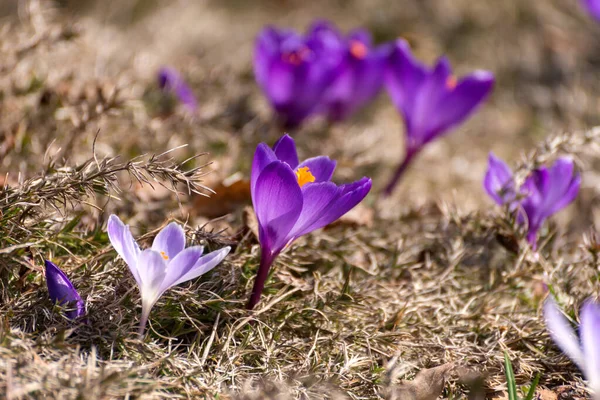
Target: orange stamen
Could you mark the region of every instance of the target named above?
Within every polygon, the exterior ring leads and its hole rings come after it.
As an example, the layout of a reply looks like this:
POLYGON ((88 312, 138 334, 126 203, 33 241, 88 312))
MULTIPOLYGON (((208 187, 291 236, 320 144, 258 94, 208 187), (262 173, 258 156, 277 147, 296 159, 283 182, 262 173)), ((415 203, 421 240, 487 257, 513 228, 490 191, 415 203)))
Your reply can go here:
POLYGON ((168 260, 169 258, 169 256, 165 253, 167 252, 161 251, 160 253, 164 260, 168 260))
POLYGON ((446 87, 450 90, 452 90, 456 88, 458 82, 456 77, 453 75, 452 75, 448 77, 446 81, 446 87))
POLYGON ((301 167, 303 168, 299 168, 296 172, 297 180, 300 187, 303 187, 305 184, 315 182, 315 178, 310 171, 309 167, 301 167))
POLYGON ((352 56, 358 59, 362 59, 367 55, 368 51, 367 47, 361 42, 357 41, 352 41, 349 50, 352 56))

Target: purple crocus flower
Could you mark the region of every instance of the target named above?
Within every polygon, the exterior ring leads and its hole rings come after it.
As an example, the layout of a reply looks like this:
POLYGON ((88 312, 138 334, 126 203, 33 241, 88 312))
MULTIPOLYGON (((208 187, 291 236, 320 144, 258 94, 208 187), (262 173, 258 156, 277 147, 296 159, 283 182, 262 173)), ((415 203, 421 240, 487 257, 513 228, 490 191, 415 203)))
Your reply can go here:
POLYGON ((385 190, 386 195, 391 194, 401 176, 412 160, 427 143, 446 133, 452 128, 464 121, 489 94, 494 84, 494 76, 488 71, 476 71, 460 79, 452 75, 450 64, 445 57, 440 58, 433 68, 429 68, 414 58, 406 41, 399 38, 395 43, 389 58, 384 77, 387 90, 394 104, 403 116, 406 130, 406 147, 405 158, 398 168, 385 190))
POLYGON ((580 316, 579 341, 575 332, 564 315, 562 313, 553 299, 549 296, 545 302, 544 307, 544 315, 547 328, 553 340, 561 349, 579 368, 583 373, 588 382, 588 386, 594 394, 594 399, 600 400, 600 336, 598 333, 600 330, 600 304, 589 299, 582 306, 580 316))
POLYGON ((537 234, 545 220, 565 207, 575 199, 579 191, 581 181, 579 173, 574 173, 574 162, 568 158, 558 158, 551 168, 543 167, 533 170, 519 189, 515 190, 512 170, 503 161, 490 154, 488 170, 484 179, 484 187, 488 194, 500 205, 508 204, 510 210, 517 210, 517 221, 522 224, 527 223, 528 230, 527 239, 535 250, 537 243, 537 234))
POLYGON ((325 23, 319 22, 312 27, 306 35, 302 36, 293 31, 268 27, 264 28, 258 36, 256 41, 254 55, 254 71, 256 80, 282 122, 286 127, 291 128, 298 126, 308 117, 316 113, 319 109, 324 93, 336 75, 337 68, 340 64, 343 54, 343 45, 334 31, 328 28, 325 23))
POLYGON ((488 159, 488 169, 484 178, 484 188, 491 198, 499 205, 509 204, 513 208, 517 195, 512 171, 504 161, 498 158, 490 151, 488 159))
POLYGON ((332 121, 340 121, 346 119, 370 102, 379 92, 383 84, 383 76, 390 47, 386 45, 373 47, 370 33, 361 29, 350 33, 346 39, 335 28, 324 23, 324 29, 330 29, 344 47, 344 54, 340 64, 337 68, 336 77, 324 95, 323 104, 324 111, 332 121))
POLYGON ((158 84, 162 90, 174 93, 182 104, 184 104, 188 109, 192 113, 196 111, 198 107, 198 103, 191 88, 186 83, 183 78, 174 68, 168 67, 162 67, 158 73, 158 84))
POLYGON ((128 227, 116 215, 110 215, 107 229, 109 238, 116 251, 127 264, 139 287, 142 299, 142 313, 139 326, 139 334, 142 335, 151 309, 164 292, 174 286, 198 277, 212 269, 221 262, 230 251, 230 247, 226 247, 203 256, 203 246, 185 247, 186 238, 182 227, 176 223, 170 223, 158 233, 151 248, 142 251, 132 236, 128 227))
POLYGON ((74 320, 84 315, 86 311, 84 302, 71 282, 62 270, 59 269, 52 261, 45 260, 46 280, 50 299, 53 303, 57 303, 66 307, 65 315, 70 319, 74 320))
POLYGON ((337 163, 324 156, 314 157, 299 163, 294 140, 287 134, 277 141, 272 149, 263 143, 258 145, 253 161, 251 177, 251 195, 259 226, 259 240, 261 247, 261 261, 248 307, 251 310, 259 301, 271 264, 281 251, 299 237, 329 224, 339 218, 359 203, 368 193, 371 187, 371 179, 365 177, 350 184, 337 185, 330 181, 337 163))
POLYGON ((591 16, 597 20, 600 21, 600 0, 582 0, 583 5, 591 16))

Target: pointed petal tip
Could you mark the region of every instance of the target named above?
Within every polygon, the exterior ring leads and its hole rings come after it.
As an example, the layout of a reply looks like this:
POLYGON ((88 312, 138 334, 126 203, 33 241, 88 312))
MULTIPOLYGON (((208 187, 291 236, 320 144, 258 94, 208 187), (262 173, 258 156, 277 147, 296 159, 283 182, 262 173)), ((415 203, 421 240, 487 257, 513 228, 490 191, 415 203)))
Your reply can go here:
POLYGON ((551 337, 558 347, 583 371, 585 367, 584 355, 577 337, 574 330, 567 319, 559 308, 552 296, 548 296, 543 305, 543 315, 546 327, 551 337))
POLYGON ((494 74, 490 71, 484 70, 476 70, 470 74, 470 77, 481 82, 482 83, 486 83, 492 86, 495 82, 495 78, 494 74))
POLYGON ((45 259, 46 281, 48 292, 50 299, 53 303, 57 303, 68 306, 69 310, 66 310, 65 315, 72 320, 79 318, 85 314, 85 303, 77 291, 72 283, 63 271, 51 261, 45 259))

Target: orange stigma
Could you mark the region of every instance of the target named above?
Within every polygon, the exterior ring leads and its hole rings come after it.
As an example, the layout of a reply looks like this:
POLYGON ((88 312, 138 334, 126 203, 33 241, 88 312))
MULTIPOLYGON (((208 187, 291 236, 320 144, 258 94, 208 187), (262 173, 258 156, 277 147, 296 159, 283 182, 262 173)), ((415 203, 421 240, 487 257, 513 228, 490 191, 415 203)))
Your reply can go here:
POLYGON ((160 252, 160 253, 164 260, 168 260, 169 258, 169 256, 163 251, 160 252))
POLYGON ((368 51, 367 47, 362 42, 356 41, 352 41, 350 46, 350 50, 349 50, 352 56, 358 59, 362 59, 367 55, 368 51))
POLYGON ((309 167, 301 167, 303 168, 299 168, 296 172, 297 180, 300 187, 303 187, 305 184, 314 182, 315 178, 310 171, 309 167))
POLYGON ((284 53, 282 55, 283 60, 291 64, 295 65, 299 65, 308 58, 311 52, 307 47, 303 47, 298 50, 293 51, 284 53))
POLYGON ((456 88, 458 82, 456 77, 453 75, 451 75, 447 78, 446 83, 446 87, 450 90, 452 90, 456 88))

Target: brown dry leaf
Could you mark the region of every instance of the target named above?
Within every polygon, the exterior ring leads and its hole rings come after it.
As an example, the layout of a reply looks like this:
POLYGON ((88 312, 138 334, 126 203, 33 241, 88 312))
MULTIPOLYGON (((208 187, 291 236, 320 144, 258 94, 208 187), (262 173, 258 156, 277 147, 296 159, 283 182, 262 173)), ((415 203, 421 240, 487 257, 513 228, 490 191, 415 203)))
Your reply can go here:
POLYGON ((197 215, 201 215, 210 218, 216 218, 230 213, 241 206, 251 203, 250 186, 249 180, 241 179, 238 175, 234 175, 211 187, 216 193, 209 197, 201 196, 196 196, 194 199, 193 212, 197 215))
POLYGON ((405 381, 398 387, 392 390, 387 399, 390 400, 437 400, 444 387, 447 376, 453 371, 455 367, 454 363, 448 363, 437 367, 422 370, 418 373, 413 381, 405 381))

